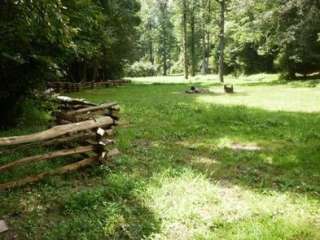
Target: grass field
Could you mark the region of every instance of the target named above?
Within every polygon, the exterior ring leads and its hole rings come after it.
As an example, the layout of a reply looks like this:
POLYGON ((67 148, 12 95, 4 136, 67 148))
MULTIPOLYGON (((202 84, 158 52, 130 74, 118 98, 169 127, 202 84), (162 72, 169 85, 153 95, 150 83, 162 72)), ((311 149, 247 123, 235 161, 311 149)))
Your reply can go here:
MULTIPOLYGON (((123 155, 104 166, 96 166, 68 176, 52 177, 35 185, 0 194, 0 219, 6 219, 12 231, 0 235, 0 239, 66 239, 89 240, 102 239, 199 240, 315 240, 320 239, 320 87, 317 81, 280 83, 275 75, 258 75, 250 77, 243 77, 237 80, 230 77, 226 80, 235 84, 236 95, 224 95, 216 76, 192 78, 192 83, 210 89, 212 93, 200 95, 188 95, 183 92, 191 85, 179 77, 133 79, 136 84, 115 88, 84 91, 73 95, 86 98, 96 102, 118 101, 122 108, 122 119, 117 135, 117 144, 123 155)), ((62 163, 58 161, 48 164, 41 164, 29 169, 23 169, 18 173, 9 173, 0 176, 1 182, 26 174, 49 169, 62 163)), ((0 133, 0 135, 19 134, 36 130, 41 126, 32 125, 28 128, 17 129, 0 133)), ((30 152, 40 151, 40 149, 29 149, 10 156, 0 157, 1 164, 30 152)))

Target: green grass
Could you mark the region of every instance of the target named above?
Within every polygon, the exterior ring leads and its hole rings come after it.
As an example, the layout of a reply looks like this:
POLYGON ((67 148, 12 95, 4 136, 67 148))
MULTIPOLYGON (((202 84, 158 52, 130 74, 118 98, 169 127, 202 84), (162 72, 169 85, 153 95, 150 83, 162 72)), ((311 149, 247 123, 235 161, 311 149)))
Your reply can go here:
MULTIPOLYGON (((316 81, 301 83, 283 83, 276 81, 276 76, 258 75, 237 80, 227 79, 236 84, 237 95, 222 94, 220 85, 212 81, 215 76, 199 77, 197 85, 209 88, 215 93, 204 95, 188 95, 183 93, 190 84, 183 84, 179 77, 171 77, 174 84, 157 84, 141 85, 141 82, 157 83, 159 79, 149 78, 137 80, 134 85, 115 88, 84 91, 73 96, 87 98, 98 103, 109 101, 118 101, 122 108, 122 117, 117 136, 117 144, 123 155, 104 166, 97 166, 69 175, 49 178, 35 185, 7 192, 0 193, 0 217, 7 221, 12 231, 0 235, 0 239, 48 239, 153 239, 180 239, 273 240, 320 239, 320 117, 319 113, 320 99, 319 94, 320 90, 316 81)), ((12 179, 28 172, 36 172, 43 168, 50 168, 62 164, 62 159, 50 164, 25 169, 19 173, 12 172, 0 177, 1 181, 12 179)), ((2 163, 27 153, 22 152, 0 158, 2 163)), ((41 151, 44 149, 30 149, 27 151, 41 151)), ((37 130, 37 127, 24 130, 37 130)))

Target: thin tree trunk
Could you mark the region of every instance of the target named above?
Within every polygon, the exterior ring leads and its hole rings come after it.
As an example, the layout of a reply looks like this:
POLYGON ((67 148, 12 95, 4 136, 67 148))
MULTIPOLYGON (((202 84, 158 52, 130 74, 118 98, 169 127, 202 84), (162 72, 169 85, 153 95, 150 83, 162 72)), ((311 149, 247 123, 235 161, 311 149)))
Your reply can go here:
MULTIPOLYGON (((98 74, 98 64, 96 61, 93 67, 92 81, 96 82, 98 79, 97 80, 98 74)), ((100 79, 99 79, 100 81, 102 80, 100 79)))
POLYGON ((165 52, 163 62, 163 75, 166 76, 167 76, 168 69, 167 64, 167 55, 165 52))
POLYGON ((202 55, 203 53, 202 60, 202 68, 201 70, 202 74, 208 74, 209 72, 209 66, 210 46, 210 31, 209 29, 211 25, 211 0, 203 0, 202 3, 202 46, 203 50, 202 55))
MULTIPOLYGON (((164 49, 163 58, 163 75, 166 76, 167 76, 168 67, 167 66, 167 49, 164 49)), ((168 36, 164 36, 164 46, 168 45, 167 44, 166 41, 166 37, 168 36)), ((165 31, 164 32, 165 34, 165 31)))
POLYGON ((79 80, 82 82, 86 82, 87 80, 87 66, 85 62, 79 62, 79 80))
MULTIPOLYGON (((148 49, 149 47, 149 60, 152 65, 154 65, 154 60, 153 45, 153 39, 149 38, 148 49)), ((148 29, 151 34, 152 31, 152 27, 153 29, 152 23, 150 21, 152 20, 149 20, 148 23, 148 29)))
POLYGON ((203 37, 203 53, 202 68, 201 70, 203 75, 208 74, 208 49, 206 41, 206 33, 202 33, 204 34, 203 37))
POLYGON ((191 59, 192 63, 191 70, 191 75, 194 76, 196 75, 196 64, 195 47, 195 12, 194 14, 195 9, 194 4, 194 0, 193 0, 192 4, 191 27, 191 59))
POLYGON ((220 27, 220 38, 219 57, 219 76, 220 82, 224 83, 224 57, 225 39, 225 0, 221 0, 219 1, 220 5, 220 27))
POLYGON ((188 66, 189 68, 188 50, 187 32, 187 0, 183 0, 183 36, 184 54, 184 71, 185 79, 188 79, 189 77, 188 66))
POLYGON ((150 40, 149 45, 149 60, 152 65, 154 65, 154 59, 153 48, 153 44, 152 40, 150 40))

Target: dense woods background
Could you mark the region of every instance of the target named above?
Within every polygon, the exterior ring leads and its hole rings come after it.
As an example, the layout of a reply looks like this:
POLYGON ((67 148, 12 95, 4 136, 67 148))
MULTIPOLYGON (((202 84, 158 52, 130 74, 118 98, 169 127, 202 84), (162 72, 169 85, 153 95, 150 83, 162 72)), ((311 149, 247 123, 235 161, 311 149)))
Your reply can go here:
POLYGON ((313 0, 293 0, 287 1, 259 0, 255 1, 249 0, 242 1, 238 0, 181 0, 177 1, 161 0, 148 0, 142 2, 141 18, 143 23, 140 27, 144 29, 141 34, 142 58, 143 63, 157 64, 157 69, 161 74, 172 73, 179 73, 183 71, 184 34, 183 25, 187 26, 186 38, 187 42, 187 63, 192 76, 199 72, 206 73, 214 73, 218 71, 218 62, 220 45, 221 3, 225 4, 225 55, 226 73, 241 73, 250 74, 260 72, 272 72, 279 71, 287 77, 293 78, 296 73, 306 75, 319 70, 320 50, 319 36, 320 28, 320 2, 313 0), (187 17, 185 25, 183 19, 184 13, 187 17))
POLYGON ((0 125, 6 125, 13 122, 19 112, 20 103, 48 81, 62 80, 75 82, 94 81, 119 78, 125 75, 132 76, 163 75, 184 73, 188 77, 189 73, 193 76, 199 73, 205 74, 218 72, 219 53, 224 52, 224 73, 249 74, 260 72, 281 72, 286 78, 294 78, 301 74, 305 76, 318 72, 320 68, 320 2, 316 0, 180 0, 173 1, 167 0, 47 0, 39 1, 5 0, 0 2, 0 106, 2 114, 0 125))

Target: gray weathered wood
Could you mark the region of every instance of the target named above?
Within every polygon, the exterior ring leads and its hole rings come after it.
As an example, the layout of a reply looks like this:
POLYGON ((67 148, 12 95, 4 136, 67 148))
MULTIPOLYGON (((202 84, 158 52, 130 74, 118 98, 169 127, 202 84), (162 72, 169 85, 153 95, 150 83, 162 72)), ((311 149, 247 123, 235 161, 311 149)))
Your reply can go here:
POLYGON ((9 229, 5 221, 4 220, 0 220, 0 233, 2 233, 8 231, 9 229))
POLYGON ((60 175, 79 170, 81 168, 91 165, 96 162, 97 162, 97 157, 91 157, 75 163, 67 165, 58 169, 52 171, 46 172, 36 175, 27 177, 23 179, 2 184, 0 184, 0 189, 1 191, 18 187, 21 187, 25 185, 37 182, 49 176, 60 175))
POLYGON ((84 153, 90 152, 94 151, 94 146, 82 146, 84 147, 79 147, 71 149, 62 150, 45 154, 28 157, 12 162, 2 166, 0 166, 0 172, 11 169, 11 168, 26 164, 28 163, 37 162, 43 161, 55 158, 62 157, 84 153))
POLYGON ((0 138, 0 146, 16 145, 35 142, 39 142, 48 140, 63 136, 67 134, 72 134, 86 130, 113 125, 115 121, 110 117, 102 117, 95 120, 90 120, 78 123, 68 124, 54 127, 45 131, 28 135, 3 138, 0 138))

